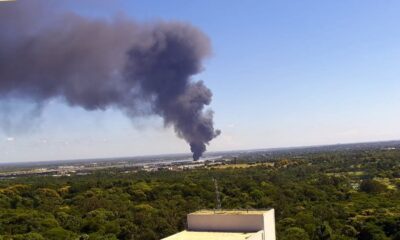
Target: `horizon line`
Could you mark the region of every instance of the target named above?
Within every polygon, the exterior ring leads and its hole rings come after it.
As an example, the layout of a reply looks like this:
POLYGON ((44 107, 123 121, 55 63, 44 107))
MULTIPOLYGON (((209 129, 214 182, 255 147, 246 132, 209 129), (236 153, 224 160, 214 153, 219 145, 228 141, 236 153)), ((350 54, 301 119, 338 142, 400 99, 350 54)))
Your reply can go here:
MULTIPOLYGON (((392 139, 390 140, 376 140, 356 142, 347 142, 327 144, 303 145, 286 146, 276 147, 266 147, 254 148, 230 150, 221 150, 215 151, 205 152, 205 154, 215 154, 229 152, 239 152, 243 151, 244 152, 249 151, 247 152, 256 151, 268 151, 290 149, 313 148, 322 147, 342 145, 361 144, 383 143, 388 142, 400 142, 400 139, 392 139)), ((86 161, 95 160, 107 160, 116 159, 114 160, 130 158, 153 157, 157 157, 179 155, 186 155, 190 156, 193 154, 189 152, 181 152, 179 153, 169 153, 153 154, 149 154, 125 156, 108 157, 78 158, 65 159, 51 160, 25 161, 12 161, 4 162, 0 161, 0 165, 13 164, 25 164, 60 162, 86 161)))

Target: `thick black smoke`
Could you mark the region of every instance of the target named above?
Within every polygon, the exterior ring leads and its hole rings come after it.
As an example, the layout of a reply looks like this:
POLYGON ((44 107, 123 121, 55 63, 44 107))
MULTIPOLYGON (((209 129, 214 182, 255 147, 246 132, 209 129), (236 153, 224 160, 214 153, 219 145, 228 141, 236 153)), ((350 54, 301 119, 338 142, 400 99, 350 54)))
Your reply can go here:
POLYGON ((178 136, 186 140, 189 144, 195 160, 199 158, 206 149, 206 145, 221 132, 213 127, 213 112, 204 108, 211 103, 212 94, 202 81, 193 81, 191 77, 203 70, 202 61, 209 56, 211 51, 209 39, 195 27, 184 23, 174 22, 136 23, 120 16, 110 21, 88 19, 71 13, 51 15, 40 9, 31 9, 25 2, 0 5, 0 99, 17 98, 35 102, 40 105, 53 98, 63 99, 69 105, 82 107, 87 110, 105 109, 111 107, 116 107, 124 111, 131 117, 147 114, 156 114, 162 117, 166 126, 173 126, 178 136), (47 17, 45 22, 43 14, 47 17))

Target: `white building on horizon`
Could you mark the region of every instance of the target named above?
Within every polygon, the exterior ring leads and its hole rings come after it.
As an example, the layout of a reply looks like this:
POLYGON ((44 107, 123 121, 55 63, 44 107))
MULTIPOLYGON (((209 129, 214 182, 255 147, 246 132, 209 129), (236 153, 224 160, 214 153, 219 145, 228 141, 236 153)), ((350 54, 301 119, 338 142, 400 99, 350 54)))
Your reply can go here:
POLYGON ((274 209, 270 209, 268 210, 252 210, 246 211, 228 210, 201 210, 187 215, 187 230, 178 233, 161 240, 276 240, 275 227, 275 220, 274 209))

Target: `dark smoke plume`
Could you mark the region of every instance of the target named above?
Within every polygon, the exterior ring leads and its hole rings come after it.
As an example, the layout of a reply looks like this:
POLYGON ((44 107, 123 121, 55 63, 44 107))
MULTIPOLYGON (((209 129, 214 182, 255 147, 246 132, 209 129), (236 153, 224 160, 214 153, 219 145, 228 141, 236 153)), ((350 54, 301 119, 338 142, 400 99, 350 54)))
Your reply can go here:
POLYGON ((202 62, 211 52, 209 39, 201 32, 193 26, 178 22, 157 22, 144 24, 135 22, 122 17, 117 17, 110 21, 88 19, 72 13, 52 14, 42 9, 34 9, 24 3, 17 3, 0 5, 0 99, 17 98, 35 102, 40 105, 53 98, 61 99, 71 106, 78 106, 88 110, 95 110, 116 107, 122 110, 130 117, 149 114, 156 114, 162 117, 166 126, 173 126, 178 136, 186 140, 190 146, 194 160, 198 159, 206 149, 206 145, 221 132, 213 127, 213 112, 204 108, 211 103, 212 94, 202 81, 193 81, 192 77, 203 70, 202 62), (46 21, 40 20, 47 16, 46 21))

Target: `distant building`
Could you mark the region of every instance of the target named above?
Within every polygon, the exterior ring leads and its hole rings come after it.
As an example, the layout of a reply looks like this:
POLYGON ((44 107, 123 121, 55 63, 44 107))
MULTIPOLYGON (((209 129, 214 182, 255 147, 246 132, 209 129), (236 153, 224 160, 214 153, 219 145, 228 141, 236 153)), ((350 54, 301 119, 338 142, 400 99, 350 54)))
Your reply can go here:
POLYGON ((276 240, 275 227, 275 222, 274 209, 262 211, 246 211, 204 210, 192 213, 187 216, 187 230, 181 232, 163 239, 164 240, 276 240))

